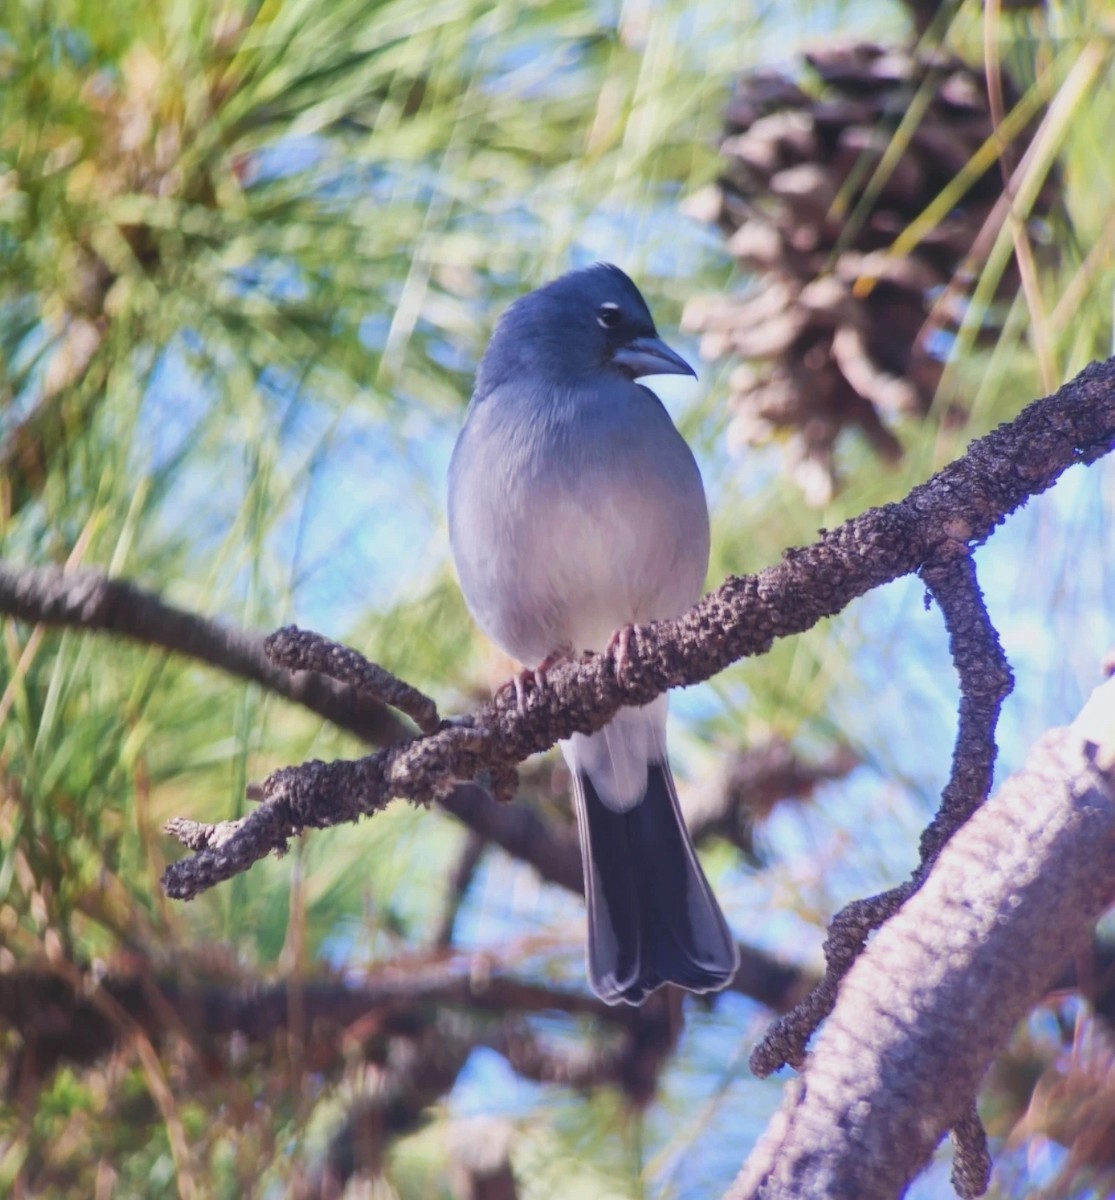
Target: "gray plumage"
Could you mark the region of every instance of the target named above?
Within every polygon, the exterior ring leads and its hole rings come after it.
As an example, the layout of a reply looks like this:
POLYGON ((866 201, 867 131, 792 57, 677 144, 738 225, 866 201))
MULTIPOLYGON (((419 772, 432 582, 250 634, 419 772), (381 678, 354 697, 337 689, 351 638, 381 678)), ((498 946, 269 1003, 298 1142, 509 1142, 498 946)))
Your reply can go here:
MULTIPOLYGON (((528 667, 559 653, 605 649, 617 628, 677 615, 699 598, 707 568, 709 541, 707 506, 696 461, 655 394, 634 380, 642 375, 693 371, 658 338, 648 307, 630 278, 613 266, 601 265, 564 276, 515 302, 502 317, 478 370, 475 391, 453 454, 449 476, 449 520, 452 549, 465 598, 476 620, 495 642, 528 667)), ((637 1003, 666 981, 700 992, 725 987, 738 963, 736 946, 700 866, 683 822, 666 756, 666 697, 642 709, 622 709, 606 728, 591 736, 577 735, 561 745, 573 778, 588 910, 588 970, 593 988, 605 1001, 637 1003)))

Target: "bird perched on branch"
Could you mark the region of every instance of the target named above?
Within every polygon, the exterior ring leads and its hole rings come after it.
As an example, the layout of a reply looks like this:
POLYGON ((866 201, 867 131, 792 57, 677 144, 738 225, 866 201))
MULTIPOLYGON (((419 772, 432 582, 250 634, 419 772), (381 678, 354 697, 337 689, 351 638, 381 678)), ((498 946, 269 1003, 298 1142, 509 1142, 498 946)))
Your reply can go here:
MULTIPOLYGON (((547 666, 566 653, 604 650, 632 624, 676 616, 697 601, 704 583, 709 553, 708 512, 696 460, 656 395, 635 380, 657 374, 695 374, 689 365, 659 338, 646 303, 633 282, 615 266, 599 265, 567 274, 512 304, 499 323, 477 372, 475 391, 449 467, 449 521, 452 549, 465 598, 477 622, 498 645, 526 666, 547 666)), ((574 735, 561 746, 572 775, 588 912, 588 973, 593 990, 608 1003, 638 1003, 667 981, 697 993, 723 988, 735 974, 739 954, 684 825, 666 753, 666 696, 644 707, 621 709, 599 733, 574 735)))

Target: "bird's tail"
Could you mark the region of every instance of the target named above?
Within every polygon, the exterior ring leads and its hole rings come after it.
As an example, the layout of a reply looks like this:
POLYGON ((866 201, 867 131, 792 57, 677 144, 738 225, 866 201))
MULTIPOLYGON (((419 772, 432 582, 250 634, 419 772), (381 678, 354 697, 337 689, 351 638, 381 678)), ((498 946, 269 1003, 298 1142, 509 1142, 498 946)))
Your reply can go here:
POLYGON ((639 1004, 656 988, 668 982, 698 993, 721 989, 733 978, 738 966, 738 949, 700 865, 680 809, 670 768, 664 756, 646 764, 646 789, 639 801, 622 809, 600 797, 607 785, 586 770, 575 745, 565 745, 572 770, 588 912, 588 971, 591 987, 605 1002, 639 1004))

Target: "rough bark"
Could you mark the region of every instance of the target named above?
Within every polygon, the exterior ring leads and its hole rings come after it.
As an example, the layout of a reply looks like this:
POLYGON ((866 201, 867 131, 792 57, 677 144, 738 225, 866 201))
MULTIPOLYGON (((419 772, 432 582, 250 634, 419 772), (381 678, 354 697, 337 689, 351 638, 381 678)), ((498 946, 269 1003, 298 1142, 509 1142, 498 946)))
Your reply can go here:
MULTIPOLYGON (((789 1200, 807 1196, 838 1200, 893 1200, 924 1167, 948 1129, 974 1121, 972 1100, 987 1069, 1018 1023, 1058 978, 1075 952, 1090 947, 1094 923, 1115 897, 1115 684, 1114 680, 1102 685, 1073 727, 1048 733, 1034 748, 1023 767, 947 842, 924 885, 876 935, 841 984, 837 1003, 784 1104, 728 1194, 728 1200, 789 1200)), ((979 1195, 987 1179, 968 1178, 963 1156, 953 1179, 962 1195, 979 1195)), ((978 1144, 978 1125, 963 1135, 978 1144)))

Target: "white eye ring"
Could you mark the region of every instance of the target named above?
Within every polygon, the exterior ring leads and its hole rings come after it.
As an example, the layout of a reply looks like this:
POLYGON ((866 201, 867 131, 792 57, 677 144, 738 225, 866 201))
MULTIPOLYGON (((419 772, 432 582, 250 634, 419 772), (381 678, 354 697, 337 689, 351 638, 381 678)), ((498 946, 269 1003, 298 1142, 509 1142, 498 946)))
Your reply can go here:
POLYGON ((618 323, 619 304, 613 302, 604 302, 600 307, 600 312, 597 318, 598 324, 603 328, 607 329, 614 328, 618 323))

